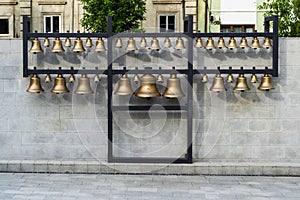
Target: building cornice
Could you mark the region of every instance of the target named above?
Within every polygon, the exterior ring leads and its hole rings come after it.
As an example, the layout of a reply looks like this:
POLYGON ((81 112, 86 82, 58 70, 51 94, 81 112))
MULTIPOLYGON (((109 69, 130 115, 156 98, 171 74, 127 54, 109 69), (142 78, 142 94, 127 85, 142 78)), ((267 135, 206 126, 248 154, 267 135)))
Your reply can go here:
POLYGON ((155 4, 180 4, 183 2, 180 0, 152 0, 152 3, 155 4))
POLYGON ((0 5, 17 5, 18 3, 18 1, 2 1, 1 0, 0 5))
POLYGON ((67 1, 54 1, 48 0, 50 1, 44 1, 40 0, 39 2, 38 0, 38 5, 66 5, 67 3, 67 1))

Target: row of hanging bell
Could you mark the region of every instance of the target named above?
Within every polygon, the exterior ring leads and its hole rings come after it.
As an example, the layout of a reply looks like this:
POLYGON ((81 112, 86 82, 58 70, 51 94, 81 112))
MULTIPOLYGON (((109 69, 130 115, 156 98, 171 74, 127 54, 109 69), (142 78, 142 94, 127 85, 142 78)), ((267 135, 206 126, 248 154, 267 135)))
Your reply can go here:
MULTIPOLYGON (((156 77, 154 75, 150 74, 144 74, 141 78, 140 80, 141 84, 139 88, 134 92, 131 86, 130 78, 126 75, 128 74, 123 74, 119 81, 118 86, 115 92, 113 92, 117 95, 132 95, 133 93, 138 97, 145 98, 149 98, 158 97, 162 96, 166 98, 180 98, 185 96, 181 88, 181 84, 179 79, 176 74, 171 74, 167 81, 167 85, 166 89, 163 93, 162 95, 161 95, 156 86, 156 77)), ((163 78, 161 74, 160 74, 157 79, 159 82, 163 81, 163 78)))
MULTIPOLYGON (((234 37, 231 37, 229 41, 227 46, 226 46, 224 38, 222 37, 219 38, 217 46, 215 46, 214 41, 212 38, 213 37, 209 37, 206 44, 205 48, 209 50, 212 50, 217 48, 221 49, 225 49, 228 48, 231 50, 238 48, 243 48, 241 49, 249 48, 258 49, 262 47, 263 48, 268 49, 272 48, 272 46, 270 38, 268 37, 265 38, 264 41, 263 45, 261 46, 258 38, 256 37, 253 38, 251 46, 249 46, 246 38, 244 37, 243 36, 240 42, 240 45, 238 46, 234 37)), ((204 47, 201 38, 197 38, 196 41, 195 47, 199 48, 203 48, 204 47)))

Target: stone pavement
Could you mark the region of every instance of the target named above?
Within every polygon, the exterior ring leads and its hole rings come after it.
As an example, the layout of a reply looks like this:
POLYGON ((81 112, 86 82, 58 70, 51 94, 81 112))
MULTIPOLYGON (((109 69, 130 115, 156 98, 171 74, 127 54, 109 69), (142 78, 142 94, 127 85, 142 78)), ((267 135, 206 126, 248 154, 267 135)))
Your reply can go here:
POLYGON ((108 199, 152 199, 150 200, 159 199, 163 200, 174 199, 226 199, 230 200, 237 199, 300 199, 300 177, 281 177, 243 176, 181 176, 133 175, 111 175, 89 174, 54 174, 12 173, 0 173, 0 199, 26 199, 47 200, 51 199, 68 200, 108 199))

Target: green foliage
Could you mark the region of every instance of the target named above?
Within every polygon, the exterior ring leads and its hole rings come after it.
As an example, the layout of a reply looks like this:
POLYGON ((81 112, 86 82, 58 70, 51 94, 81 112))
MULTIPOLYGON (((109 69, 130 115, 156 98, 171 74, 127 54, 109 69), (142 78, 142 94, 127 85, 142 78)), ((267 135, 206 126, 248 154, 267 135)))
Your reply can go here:
POLYGON ((277 15, 278 15, 279 25, 279 36, 283 37, 296 36, 300 36, 300 11, 299 13, 300 5, 300 0, 267 0, 267 1, 263 3, 264 4, 258 6, 258 9, 263 9, 267 10, 264 15, 266 16, 277 15))
POLYGON ((80 22, 84 28, 91 32, 106 32, 107 20, 107 16, 112 16, 113 20, 112 26, 113 32, 123 32, 131 29, 135 29, 139 28, 140 22, 145 19, 144 15, 146 11, 145 4, 146 6, 146 0, 80 0, 84 4, 83 8, 85 12, 80 22))

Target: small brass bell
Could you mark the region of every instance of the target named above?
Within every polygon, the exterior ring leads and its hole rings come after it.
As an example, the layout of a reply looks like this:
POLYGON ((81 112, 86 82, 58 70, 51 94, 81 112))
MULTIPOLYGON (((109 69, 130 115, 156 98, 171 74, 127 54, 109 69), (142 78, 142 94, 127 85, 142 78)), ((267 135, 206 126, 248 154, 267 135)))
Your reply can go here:
POLYGON ((263 75, 261 83, 258 88, 258 89, 268 91, 271 89, 275 89, 274 88, 272 84, 271 77, 269 74, 264 74, 264 77, 263 75))
POLYGON ((214 40, 213 41, 212 37, 209 37, 207 41, 206 48, 206 49, 211 50, 215 49, 214 40))
POLYGON ((171 74, 169 79, 167 81, 167 86, 165 91, 162 96, 168 98, 177 98, 184 97, 185 95, 182 90, 181 87, 180 80, 177 76, 176 74, 171 74))
POLYGON ((252 74, 250 80, 251 83, 257 83, 258 81, 256 74, 252 74))
POLYGON ((168 48, 172 47, 172 45, 169 37, 166 37, 164 41, 164 45, 163 46, 164 48, 168 48))
POLYGON ((123 74, 118 83, 118 87, 114 93, 114 94, 119 95, 132 95, 133 93, 133 91, 131 85, 130 80, 127 75, 128 74, 123 74))
POLYGON ((32 46, 30 50, 28 51, 30 52, 35 54, 36 53, 40 53, 44 51, 41 49, 40 40, 39 42, 38 38, 34 38, 34 40, 32 42, 32 46))
POLYGON ((237 48, 236 39, 235 41, 234 37, 231 37, 229 42, 228 47, 230 50, 236 49, 237 48))
POLYGON ((249 48, 247 40, 245 37, 242 37, 239 47, 240 48, 244 49, 245 48, 249 48))
POLYGON ((222 92, 228 90, 225 87, 223 77, 222 78, 221 74, 217 74, 214 79, 213 83, 210 89, 211 91, 216 92, 222 92))
POLYGON ((235 82, 234 81, 234 78, 232 74, 228 74, 226 82, 231 83, 235 82))
POLYGON ((65 42, 64 46, 67 47, 71 47, 72 45, 71 40, 68 36, 65 41, 65 42))
POLYGON ((51 82, 52 80, 50 74, 46 74, 45 79, 44 77, 44 82, 47 83, 51 82))
POLYGON ((84 49, 82 40, 78 37, 75 41, 74 46, 72 51, 75 52, 82 52, 86 50, 84 49))
POLYGON ((135 74, 133 80, 136 84, 139 82, 139 78, 138 74, 135 74))
POLYGON ((75 77, 72 73, 69 77, 68 82, 70 83, 74 83, 75 81, 75 77))
POLYGON ((66 81, 62 74, 57 74, 59 75, 55 78, 55 82, 52 90, 51 91, 52 93, 61 94, 68 93, 69 91, 66 85, 66 81))
POLYGON ((250 89, 247 84, 247 80, 245 76, 243 75, 245 74, 239 74, 238 79, 237 77, 237 82, 234 88, 232 89, 238 91, 242 91, 242 92, 246 90, 250 90, 250 89))
POLYGON ((115 46, 117 48, 122 48, 123 45, 122 40, 121 38, 117 38, 115 46))
POLYGON ((125 49, 127 51, 134 51, 138 49, 136 46, 135 41, 133 38, 129 38, 127 45, 125 49))
POLYGON ((186 49, 184 45, 184 42, 181 37, 178 37, 177 42, 176 40, 176 44, 174 48, 178 50, 181 50, 186 49))
POLYGON ((154 50, 159 51, 160 49, 159 43, 157 39, 158 38, 153 38, 151 42, 151 44, 149 48, 150 50, 154 50))
POLYGON ((92 47, 93 45, 93 43, 90 37, 89 36, 86 40, 86 42, 85 46, 88 47, 92 47))
POLYGON ((82 74, 80 78, 78 80, 78 84, 77 88, 75 92, 77 94, 92 94, 93 92, 93 91, 90 85, 90 80, 86 74, 82 74))
POLYGON ((157 80, 159 83, 163 83, 164 82, 163 75, 162 74, 158 74, 157 79, 157 80))
POLYGON ((63 48, 61 40, 58 38, 56 38, 53 43, 54 43, 52 48, 51 51, 51 52, 58 53, 66 51, 63 49, 63 48))
POLYGON ((220 49, 225 48, 227 48, 225 44, 225 41, 223 37, 220 37, 218 41, 218 45, 216 46, 220 49))
POLYGON ((33 74, 31 78, 30 79, 30 83, 28 89, 26 91, 30 93, 39 93, 44 91, 41 85, 41 83, 40 78, 36 75, 38 74, 33 74))
POLYGON ((161 95, 158 90, 156 86, 156 77, 151 74, 144 74, 141 78, 141 86, 136 90, 135 95, 138 97, 146 98, 157 97, 161 96, 161 95))
POLYGON ((202 78, 201 79, 202 84, 203 83, 207 83, 209 81, 208 76, 207 74, 203 74, 202 78))
POLYGON ((264 41, 264 43, 262 47, 266 49, 272 48, 272 46, 271 41, 269 37, 266 37, 264 41))
POLYGON ((48 38, 46 37, 44 40, 43 46, 45 47, 49 47, 50 46, 50 42, 48 38))
POLYGON ((259 41, 257 37, 254 37, 253 41, 252 42, 251 48, 256 49, 254 50, 261 48, 259 41))
POLYGON ((100 76, 97 74, 95 74, 94 79, 95 84, 96 83, 100 82, 100 76))
POLYGON ((96 44, 95 51, 98 52, 102 52, 106 51, 106 49, 104 43, 104 42, 100 36, 96 42, 96 44))
POLYGON ((148 45, 147 46, 147 42, 145 38, 146 37, 142 37, 140 43, 140 47, 146 48, 148 45))
POLYGON ((201 40, 201 38, 197 38, 196 41, 196 42, 194 46, 194 47, 199 48, 203 48, 202 38, 201 40))

